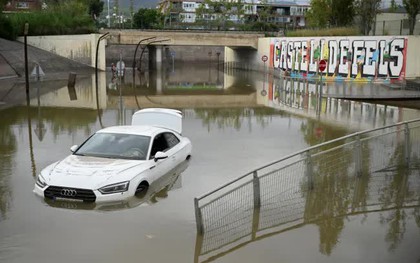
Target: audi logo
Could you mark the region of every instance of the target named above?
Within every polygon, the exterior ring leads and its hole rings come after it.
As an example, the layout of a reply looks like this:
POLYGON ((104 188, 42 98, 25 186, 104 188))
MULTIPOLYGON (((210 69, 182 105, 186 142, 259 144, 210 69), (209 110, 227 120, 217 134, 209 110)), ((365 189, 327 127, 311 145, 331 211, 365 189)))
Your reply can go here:
POLYGON ((77 191, 72 189, 63 189, 62 188, 61 193, 62 196, 73 197, 77 195, 77 191))

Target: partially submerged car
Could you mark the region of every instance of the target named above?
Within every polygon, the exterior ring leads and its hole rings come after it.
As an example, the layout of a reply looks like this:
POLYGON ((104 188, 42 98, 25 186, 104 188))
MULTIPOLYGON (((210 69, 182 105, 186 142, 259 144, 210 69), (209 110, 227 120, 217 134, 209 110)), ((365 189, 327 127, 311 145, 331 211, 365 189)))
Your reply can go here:
POLYGON ((150 184, 169 172, 191 156, 192 146, 190 140, 182 135, 182 114, 179 110, 156 108, 138 110, 132 117, 132 124, 128 126, 116 126, 105 128, 96 132, 79 146, 75 145, 71 147, 72 154, 64 159, 54 163, 43 169, 37 177, 34 189, 35 193, 48 199, 91 202, 114 201, 125 200, 146 190, 150 184))
POLYGON ((52 207, 64 209, 81 210, 108 211, 113 211, 133 208, 140 206, 146 206, 153 205, 159 202, 159 201, 168 197, 170 191, 178 189, 182 187, 182 174, 187 168, 189 164, 189 160, 185 160, 171 171, 150 184, 149 188, 137 194, 124 200, 104 202, 78 202, 66 201, 66 199, 61 200, 45 198, 45 203, 52 207))

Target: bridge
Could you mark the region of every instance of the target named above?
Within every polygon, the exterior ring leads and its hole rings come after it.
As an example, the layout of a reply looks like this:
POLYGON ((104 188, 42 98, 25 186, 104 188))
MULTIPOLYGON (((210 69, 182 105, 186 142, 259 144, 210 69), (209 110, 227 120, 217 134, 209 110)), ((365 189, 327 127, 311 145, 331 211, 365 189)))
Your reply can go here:
POLYGON ((132 30, 102 30, 102 33, 109 33, 107 36, 107 44, 112 45, 138 45, 141 43, 148 46, 149 54, 149 68, 156 69, 164 61, 163 52, 165 46, 223 46, 232 50, 247 50, 251 52, 256 52, 258 48, 258 39, 265 36, 264 34, 258 33, 250 33, 223 31, 182 31, 136 30, 130 29, 132 30))
POLYGON ((155 37, 155 38, 152 42, 162 40, 168 40, 164 42, 160 42, 150 43, 150 45, 157 46, 167 45, 176 46, 226 46, 234 49, 239 48, 252 49, 256 50, 258 47, 258 38, 264 37, 264 34, 260 33, 247 33, 231 31, 195 31, 191 30, 187 31, 147 30, 132 30, 102 30, 101 33, 109 32, 109 37, 107 38, 108 44, 133 45, 137 45, 140 40, 155 37))

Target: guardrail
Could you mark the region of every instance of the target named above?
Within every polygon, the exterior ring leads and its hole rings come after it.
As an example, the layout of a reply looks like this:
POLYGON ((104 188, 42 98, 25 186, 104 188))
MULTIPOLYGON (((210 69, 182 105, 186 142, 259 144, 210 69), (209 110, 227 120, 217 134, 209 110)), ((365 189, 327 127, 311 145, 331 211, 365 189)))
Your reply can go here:
MULTIPOLYGON (((315 220, 322 215, 318 208, 329 203, 335 194, 345 196, 333 213, 334 215, 354 213, 369 210, 365 207, 381 206, 388 209, 392 205, 406 205, 418 200, 420 181, 416 176, 411 186, 407 174, 420 168, 420 119, 418 119, 352 134, 308 148, 256 169, 201 196, 194 199, 195 212, 199 247, 196 256, 207 254, 246 238, 256 240, 258 234, 280 226, 284 229, 315 220), (398 202, 391 204, 383 193, 390 179, 383 175, 390 173, 403 177, 404 193, 398 202), (321 194, 323 200, 321 205, 319 198, 321 194), (319 212, 312 215, 313 209, 319 212)), ((398 188, 395 192, 402 191, 398 188)))

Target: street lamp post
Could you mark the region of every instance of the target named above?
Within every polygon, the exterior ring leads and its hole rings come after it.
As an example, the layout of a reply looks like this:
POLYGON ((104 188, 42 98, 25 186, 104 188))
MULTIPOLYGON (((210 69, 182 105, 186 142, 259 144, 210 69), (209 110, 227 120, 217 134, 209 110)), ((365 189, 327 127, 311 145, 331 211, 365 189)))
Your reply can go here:
POLYGON ((109 0, 107 0, 107 5, 108 17, 107 15, 108 21, 108 25, 107 23, 109 29, 110 27, 110 11, 109 4, 109 0))
POLYGON ((25 22, 24 27, 24 52, 25 70, 25 79, 26 93, 28 101, 29 101, 29 77, 28 65, 28 61, 27 42, 27 37, 29 29, 29 23, 27 22, 25 22))
POLYGON ((134 54, 133 62, 132 66, 133 70, 133 84, 135 80, 135 76, 136 62, 136 56, 138 48, 142 42, 152 39, 157 38, 155 37, 148 37, 150 38, 146 38, 139 41, 136 47, 134 54))

